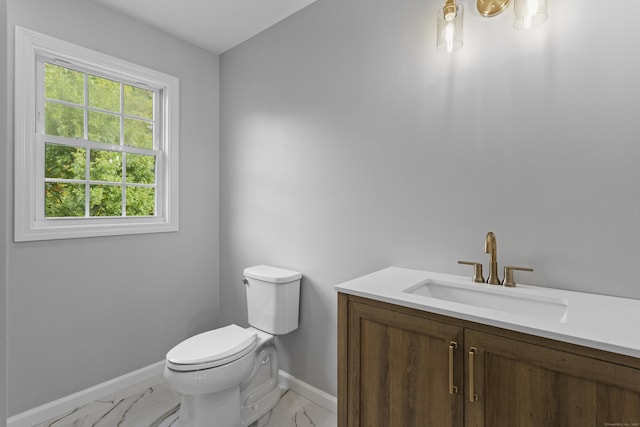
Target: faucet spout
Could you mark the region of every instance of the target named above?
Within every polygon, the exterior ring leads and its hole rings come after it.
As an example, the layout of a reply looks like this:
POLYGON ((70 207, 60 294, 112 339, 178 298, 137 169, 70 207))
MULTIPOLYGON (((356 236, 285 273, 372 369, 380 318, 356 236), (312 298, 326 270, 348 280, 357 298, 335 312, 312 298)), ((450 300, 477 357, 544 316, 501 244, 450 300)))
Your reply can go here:
POLYGON ((486 237, 485 244, 485 253, 490 254, 490 273, 488 278, 487 283, 497 285, 501 284, 498 276, 497 249, 497 244, 494 232, 488 232, 486 237))
POLYGON ((497 262, 496 244, 496 240, 495 235, 493 232, 488 232, 485 242, 485 253, 490 254, 491 256, 491 262, 497 262))

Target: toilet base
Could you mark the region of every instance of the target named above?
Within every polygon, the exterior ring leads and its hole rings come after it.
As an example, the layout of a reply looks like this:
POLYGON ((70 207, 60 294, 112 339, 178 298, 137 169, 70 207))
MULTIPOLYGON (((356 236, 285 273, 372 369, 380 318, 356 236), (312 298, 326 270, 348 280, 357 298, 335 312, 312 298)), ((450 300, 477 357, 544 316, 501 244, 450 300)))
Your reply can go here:
MULTIPOLYGON (((266 414, 270 414, 271 410, 276 406, 279 401, 282 394, 280 389, 276 387, 267 394, 250 406, 241 408, 241 419, 243 427, 247 426, 252 427, 256 421, 262 420, 266 414)), ((259 422, 256 427, 260 426, 259 422)))
POLYGON ((215 425, 217 427, 242 427, 240 419, 240 391, 238 386, 234 388, 220 391, 215 393, 196 395, 183 395, 181 402, 178 421, 176 425, 179 427, 211 427, 215 425))
POLYGON ((256 421, 248 426, 249 427, 265 427, 268 423, 270 420, 271 415, 272 411, 270 411, 261 417, 256 421))

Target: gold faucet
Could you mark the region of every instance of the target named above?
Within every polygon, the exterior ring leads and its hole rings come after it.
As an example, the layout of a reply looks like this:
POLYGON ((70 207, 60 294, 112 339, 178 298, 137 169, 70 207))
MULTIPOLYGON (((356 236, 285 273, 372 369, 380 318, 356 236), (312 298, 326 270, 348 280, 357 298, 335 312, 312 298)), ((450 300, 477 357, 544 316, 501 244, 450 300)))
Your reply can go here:
POLYGON ((501 283, 498 277, 497 249, 497 245, 495 236, 493 232, 488 232, 485 243, 485 253, 490 254, 490 267, 489 276, 487 280, 488 284, 496 285, 500 285, 501 283))
MULTIPOLYGON (((502 285, 505 287, 516 287, 516 284, 513 277, 513 270, 526 271, 533 271, 532 268, 525 267, 505 266, 504 269, 504 278, 501 282, 498 276, 497 247, 496 238, 494 232, 488 232, 485 241, 485 253, 490 254, 490 272, 486 283, 494 285, 502 285)), ((483 267, 482 263, 466 261, 458 261, 459 264, 474 265, 474 274, 472 280, 477 283, 484 283, 483 271, 483 267)))

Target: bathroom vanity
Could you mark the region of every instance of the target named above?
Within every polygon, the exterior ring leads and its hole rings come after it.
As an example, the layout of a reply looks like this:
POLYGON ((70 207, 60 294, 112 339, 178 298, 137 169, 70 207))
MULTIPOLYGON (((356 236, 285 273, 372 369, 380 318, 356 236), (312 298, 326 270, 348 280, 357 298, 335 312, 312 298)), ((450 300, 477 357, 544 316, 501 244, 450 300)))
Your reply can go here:
POLYGON ((336 286, 338 300, 338 427, 372 426, 389 427, 430 426, 538 427, 543 426, 640 426, 640 301, 522 285, 512 288, 472 283, 468 278, 397 268, 389 268, 336 286))

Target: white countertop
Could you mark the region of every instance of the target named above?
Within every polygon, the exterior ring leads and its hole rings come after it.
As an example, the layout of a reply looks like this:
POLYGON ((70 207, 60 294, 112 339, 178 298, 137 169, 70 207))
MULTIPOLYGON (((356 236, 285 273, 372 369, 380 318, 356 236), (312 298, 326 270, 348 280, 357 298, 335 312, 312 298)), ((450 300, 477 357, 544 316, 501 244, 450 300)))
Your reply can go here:
POLYGON ((640 358, 640 300, 614 297, 518 284, 515 288, 473 283, 469 277, 458 276, 394 267, 384 269, 335 286, 336 291, 461 319, 612 352, 640 358), (562 320, 517 314, 408 293, 402 292, 430 280, 445 282, 477 289, 484 287, 494 294, 498 292, 510 295, 532 296, 566 299, 568 309, 566 318, 562 320))

